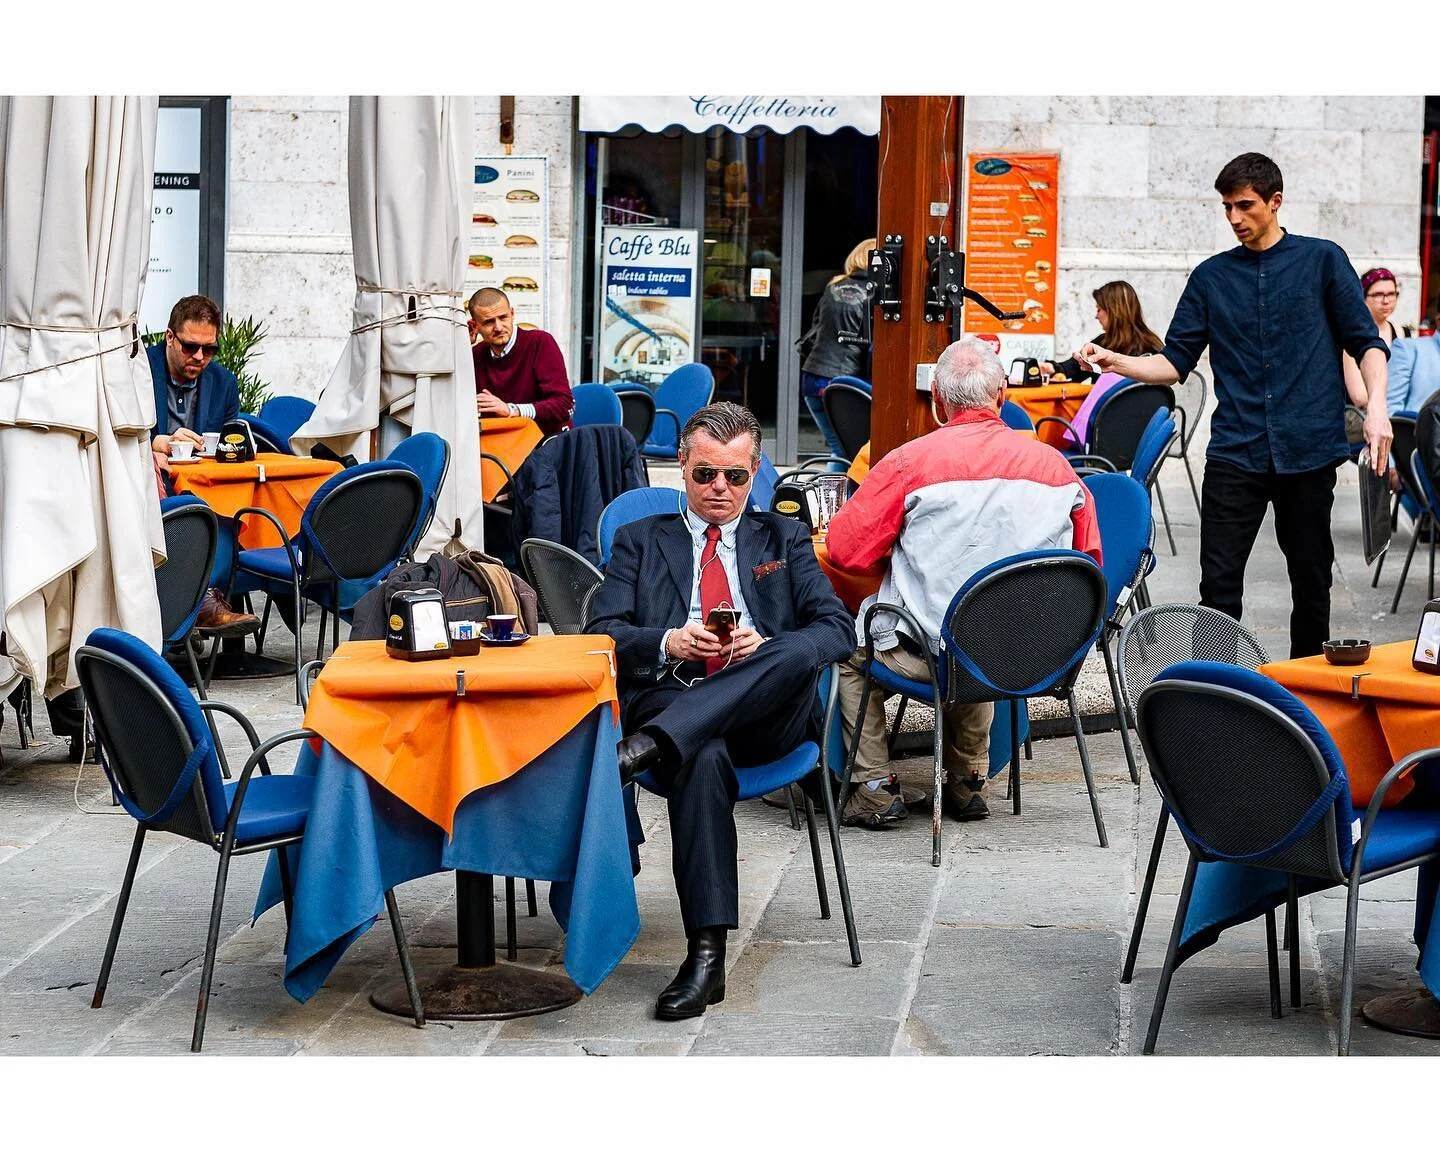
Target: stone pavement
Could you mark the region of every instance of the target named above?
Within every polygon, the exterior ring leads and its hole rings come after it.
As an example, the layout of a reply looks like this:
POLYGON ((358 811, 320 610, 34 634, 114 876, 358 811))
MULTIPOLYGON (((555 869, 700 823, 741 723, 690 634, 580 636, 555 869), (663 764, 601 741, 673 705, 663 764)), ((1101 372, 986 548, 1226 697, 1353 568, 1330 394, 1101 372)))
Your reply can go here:
MULTIPOLYGON (((1184 848, 1172 833, 1134 985, 1117 981, 1158 807, 1153 786, 1129 784, 1118 736, 1112 732, 1089 738, 1111 847, 1098 848, 1072 740, 1041 740, 1023 771, 1025 808, 1016 818, 993 785, 990 820, 962 826, 946 820, 943 867, 929 866, 929 818, 923 814, 888 832, 842 832, 865 963, 851 968, 827 857, 835 919, 820 920, 808 847, 781 811, 753 801, 738 808, 742 928, 731 936, 727 997, 699 1020, 664 1024, 651 1018, 653 1002, 685 950, 670 874, 668 831, 663 804, 641 796, 647 841, 637 882, 643 928, 633 951, 594 995, 559 1014, 501 1023, 433 1023, 422 1031, 370 1008, 367 993, 399 976, 389 926, 379 923, 339 962, 326 986, 305 1006, 292 1001, 281 986, 283 920, 278 911, 249 923, 262 860, 241 856, 232 868, 205 1048, 206 1054, 896 1054, 1138 1054, 1183 870, 1184 848)), ((104 1008, 88 1007, 134 826, 113 808, 94 765, 80 779, 58 743, 19 752, 11 717, 0 736, 0 1054, 177 1054, 187 1051, 216 856, 194 843, 157 835, 147 844, 104 1008)), ((1269 1019, 1262 922, 1232 931, 1181 969, 1173 984, 1158 1051, 1169 1054, 1325 1054, 1334 1051, 1344 899, 1336 891, 1302 901, 1303 1008, 1269 1019)), ((1423 573, 1413 573, 1398 617, 1385 616, 1401 553, 1374 592, 1360 558, 1355 470, 1345 467, 1337 495, 1333 633, 1387 641, 1411 636, 1424 593, 1423 573)), ((1414 986, 1413 873, 1368 886, 1360 916, 1356 1003, 1382 990, 1414 986)), ((453 880, 445 874, 406 884, 396 892, 421 977, 451 961, 455 942, 453 880)), ((1163 481, 1180 556, 1170 557, 1161 531, 1154 602, 1196 597, 1197 515, 1181 467, 1170 464, 1163 481)), ((1268 523, 1250 568, 1247 621, 1276 655, 1287 651, 1288 587, 1268 523)), ((250 714, 264 737, 299 723, 289 680, 217 686, 250 714)), ((560 938, 541 887, 541 916, 518 920, 522 964, 556 964, 560 938)), ((1436 1044, 1375 1031, 1357 1017, 1352 1049, 1358 1053, 1435 1054, 1436 1044)), ((927 782, 928 764, 913 758, 898 765, 905 778, 927 782)), ((277 624, 268 651, 283 659, 290 636, 277 624)), ((48 740, 42 707, 36 737, 48 740)))

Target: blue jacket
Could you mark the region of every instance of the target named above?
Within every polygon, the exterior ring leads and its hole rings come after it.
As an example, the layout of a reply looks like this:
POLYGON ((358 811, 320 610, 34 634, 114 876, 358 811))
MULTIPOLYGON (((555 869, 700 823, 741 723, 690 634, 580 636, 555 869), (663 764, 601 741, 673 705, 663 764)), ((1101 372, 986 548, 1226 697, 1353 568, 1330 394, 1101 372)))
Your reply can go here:
POLYGON ((1433 336, 1421 338, 1401 338, 1392 342, 1387 389, 1387 408, 1389 415, 1401 411, 1418 412, 1428 397, 1440 388, 1440 337, 1433 336))
MULTIPOLYGON (((199 393, 191 430, 200 433, 222 431, 225 423, 238 417, 240 411, 236 376, 212 358, 197 381, 199 393)), ((152 437, 167 431, 167 400, 168 368, 165 357, 165 346, 163 341, 146 349, 153 380, 156 415, 156 424, 151 430, 152 437)))

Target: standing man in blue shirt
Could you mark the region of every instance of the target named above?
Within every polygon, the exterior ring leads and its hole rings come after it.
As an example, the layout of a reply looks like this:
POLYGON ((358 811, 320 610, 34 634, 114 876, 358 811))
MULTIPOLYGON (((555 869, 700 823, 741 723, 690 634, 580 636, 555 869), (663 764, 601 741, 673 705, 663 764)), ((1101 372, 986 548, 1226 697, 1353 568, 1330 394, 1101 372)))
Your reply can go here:
POLYGON ((1388 350, 1366 308, 1358 277, 1342 249, 1326 240, 1289 234, 1277 223, 1283 187, 1279 166, 1263 154, 1245 153, 1226 164, 1214 184, 1240 246, 1209 258, 1191 274, 1159 354, 1128 357, 1089 343, 1076 355, 1085 365, 1152 383, 1173 384, 1189 375, 1208 344, 1217 395, 1202 489, 1200 603, 1241 618, 1245 567, 1268 506, 1274 505, 1277 542, 1286 559, 1292 594, 1291 658, 1319 654, 1328 635, 1334 549, 1330 525, 1337 466, 1349 456, 1344 426, 1345 389, 1340 352, 1348 352, 1359 365, 1368 398, 1364 431, 1373 469, 1384 475, 1393 435, 1385 404, 1388 350))

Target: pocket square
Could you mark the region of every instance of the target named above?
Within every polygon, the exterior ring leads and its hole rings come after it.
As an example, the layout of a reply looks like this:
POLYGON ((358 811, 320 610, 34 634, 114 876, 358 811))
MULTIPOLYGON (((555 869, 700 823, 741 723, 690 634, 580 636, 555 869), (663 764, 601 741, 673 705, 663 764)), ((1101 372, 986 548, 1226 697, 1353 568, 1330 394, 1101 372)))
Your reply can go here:
POLYGON ((786 561, 782 559, 767 562, 753 568, 752 573, 755 579, 758 581, 776 572, 786 568, 786 561))

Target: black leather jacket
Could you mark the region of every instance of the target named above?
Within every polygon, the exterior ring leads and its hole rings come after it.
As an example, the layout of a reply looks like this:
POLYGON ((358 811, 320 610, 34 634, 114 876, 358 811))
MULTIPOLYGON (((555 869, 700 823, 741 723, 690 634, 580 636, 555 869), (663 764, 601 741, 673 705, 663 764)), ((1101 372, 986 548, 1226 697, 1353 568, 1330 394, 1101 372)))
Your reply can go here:
POLYGON ((859 345, 840 343, 837 338, 840 333, 857 336, 865 332, 865 318, 868 301, 866 290, 867 277, 845 277, 826 286, 816 307, 811 330, 814 334, 814 342, 801 365, 802 371, 824 379, 847 374, 869 380, 869 349, 859 345))

